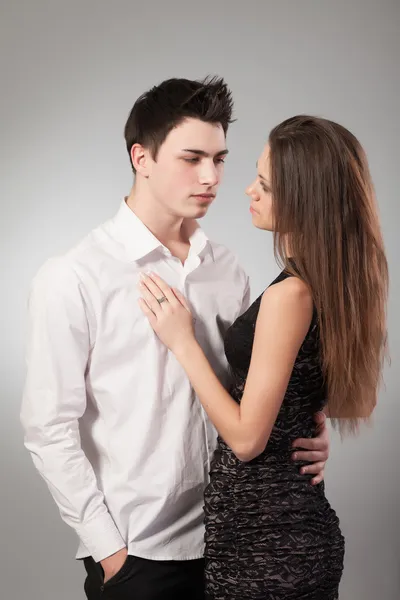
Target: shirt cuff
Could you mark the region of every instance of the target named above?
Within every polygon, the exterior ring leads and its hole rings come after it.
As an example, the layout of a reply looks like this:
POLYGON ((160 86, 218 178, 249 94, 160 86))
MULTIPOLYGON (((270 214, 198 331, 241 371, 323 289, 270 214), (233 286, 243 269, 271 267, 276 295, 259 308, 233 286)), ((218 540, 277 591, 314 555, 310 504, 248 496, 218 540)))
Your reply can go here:
POLYGON ((98 562, 110 556, 120 550, 126 547, 126 543, 119 532, 110 514, 106 513, 98 517, 92 519, 88 522, 80 525, 76 528, 76 532, 87 550, 96 562, 98 562))

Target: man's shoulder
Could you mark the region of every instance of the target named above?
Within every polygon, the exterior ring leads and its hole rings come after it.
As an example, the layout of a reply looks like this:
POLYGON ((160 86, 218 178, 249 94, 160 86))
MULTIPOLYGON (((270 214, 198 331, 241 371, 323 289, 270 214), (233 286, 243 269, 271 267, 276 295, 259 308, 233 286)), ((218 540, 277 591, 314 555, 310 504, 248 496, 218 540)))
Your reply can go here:
POLYGON ((54 287, 60 286, 63 287, 79 282, 82 276, 89 268, 92 269, 103 260, 106 253, 107 244, 110 241, 107 234, 111 221, 111 219, 93 229, 74 245, 63 253, 52 256, 45 260, 39 268, 33 278, 32 283, 33 286, 45 286, 49 283, 54 287))

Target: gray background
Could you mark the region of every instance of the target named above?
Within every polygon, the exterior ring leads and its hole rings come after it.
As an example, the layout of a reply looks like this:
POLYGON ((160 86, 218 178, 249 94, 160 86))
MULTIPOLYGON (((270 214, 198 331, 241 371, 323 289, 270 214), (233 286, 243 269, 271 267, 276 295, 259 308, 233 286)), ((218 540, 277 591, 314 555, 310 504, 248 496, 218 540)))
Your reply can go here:
POLYGON ((1 418, 0 597, 9 600, 83 600, 83 570, 73 559, 76 546, 75 534, 61 522, 57 510, 22 445, 19 410, 24 371, 25 308, 29 282, 41 263, 49 256, 67 249, 98 223, 113 215, 132 181, 122 136, 125 120, 135 98, 147 88, 170 76, 197 78, 210 73, 224 75, 235 94, 237 119, 227 139, 231 150, 219 198, 203 222, 206 232, 235 250, 252 278, 254 298, 277 272, 272 255, 270 234, 252 229, 244 189, 254 176, 255 162, 271 127, 287 116, 303 112, 327 116, 348 126, 359 138, 367 150, 378 195, 391 274, 390 325, 392 367, 386 370, 386 390, 382 390, 373 428, 365 429, 359 439, 342 442, 337 434, 332 435, 332 454, 326 474, 327 492, 340 517, 347 545, 341 600, 394 600, 400 598, 399 481, 397 431, 399 423, 399 330, 400 272, 396 259, 400 250, 398 236, 399 92, 400 8, 398 0, 274 1, 150 2, 91 0, 2 0, 0 17, 1 105, 1 184, 0 253, 2 293, 0 297, 1 333, 1 418))

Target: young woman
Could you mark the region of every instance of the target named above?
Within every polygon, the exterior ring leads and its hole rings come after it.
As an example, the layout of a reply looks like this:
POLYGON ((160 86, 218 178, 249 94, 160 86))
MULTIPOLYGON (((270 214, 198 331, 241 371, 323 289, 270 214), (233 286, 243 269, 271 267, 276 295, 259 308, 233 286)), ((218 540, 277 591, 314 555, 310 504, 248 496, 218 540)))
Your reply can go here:
POLYGON ((356 431, 361 420, 369 418, 375 406, 386 346, 386 311, 388 271, 367 161, 359 142, 349 131, 332 121, 300 115, 283 122, 272 130, 269 141, 258 161, 258 175, 247 191, 254 226, 274 232, 274 251, 284 270, 226 333, 225 349, 234 381, 228 393, 217 379, 196 339, 188 301, 155 275, 143 276, 141 306, 158 336, 172 351, 188 375, 202 405, 219 433, 219 443, 211 467, 211 479, 205 495, 206 553, 206 590, 209 600, 336 600, 343 567, 344 543, 337 516, 325 497, 324 483, 310 487, 308 476, 300 474, 290 457, 293 439, 313 436, 313 413, 324 408, 342 433, 356 431))

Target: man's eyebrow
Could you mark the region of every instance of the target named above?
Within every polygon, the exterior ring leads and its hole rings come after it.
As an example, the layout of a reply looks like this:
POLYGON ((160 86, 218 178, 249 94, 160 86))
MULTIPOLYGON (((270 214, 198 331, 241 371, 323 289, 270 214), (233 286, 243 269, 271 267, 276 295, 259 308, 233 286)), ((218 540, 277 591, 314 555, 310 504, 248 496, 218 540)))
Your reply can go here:
MULTIPOLYGON (((206 152, 202 150, 185 148, 181 151, 192 153, 198 156, 207 157, 211 156, 206 152)), ((225 149, 218 152, 217 152, 215 156, 225 156, 229 153, 228 149, 225 149)))

